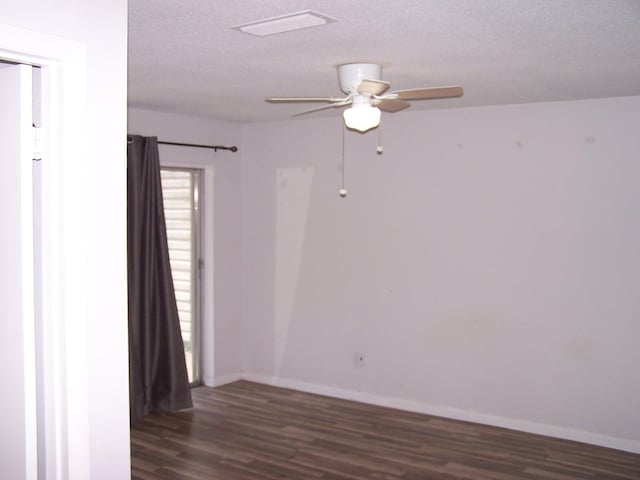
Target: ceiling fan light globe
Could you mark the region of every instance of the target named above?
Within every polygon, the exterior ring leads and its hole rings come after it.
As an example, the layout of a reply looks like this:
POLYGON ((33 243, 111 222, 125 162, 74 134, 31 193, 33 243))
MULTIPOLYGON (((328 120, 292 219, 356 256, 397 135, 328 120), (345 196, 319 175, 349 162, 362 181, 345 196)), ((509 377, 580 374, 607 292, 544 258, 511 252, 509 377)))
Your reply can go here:
POLYGON ((347 128, 354 129, 361 132, 365 132, 380 125, 381 113, 379 108, 368 105, 358 105, 345 110, 343 114, 344 121, 347 128))

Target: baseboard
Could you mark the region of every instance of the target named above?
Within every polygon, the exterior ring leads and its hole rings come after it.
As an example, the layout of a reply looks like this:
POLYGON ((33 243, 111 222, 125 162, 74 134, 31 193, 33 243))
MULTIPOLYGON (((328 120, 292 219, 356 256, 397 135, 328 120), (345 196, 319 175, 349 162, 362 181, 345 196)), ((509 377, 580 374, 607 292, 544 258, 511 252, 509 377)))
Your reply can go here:
POLYGON ((358 391, 347 390, 341 388, 264 375, 246 373, 239 376, 246 380, 311 393, 403 410, 494 426, 531 433, 569 440, 636 453, 640 453, 640 441, 607 436, 600 434, 523 420, 503 417, 449 407, 432 405, 395 397, 389 397, 358 391))
POLYGON ((237 381, 245 379, 244 375, 241 373, 233 373, 235 374, 230 374, 214 377, 213 379, 209 378, 204 379, 204 385, 210 387, 216 387, 237 381))

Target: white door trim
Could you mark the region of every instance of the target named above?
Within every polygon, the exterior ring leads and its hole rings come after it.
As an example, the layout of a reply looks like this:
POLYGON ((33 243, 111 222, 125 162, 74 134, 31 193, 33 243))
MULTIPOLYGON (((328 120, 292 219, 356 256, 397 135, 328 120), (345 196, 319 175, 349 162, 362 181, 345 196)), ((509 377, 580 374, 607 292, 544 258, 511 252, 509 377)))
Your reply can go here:
POLYGON ((42 352, 46 369, 44 380, 44 405, 37 406, 45 417, 45 458, 46 472, 42 475, 48 479, 85 479, 90 477, 89 434, 89 408, 87 336, 87 297, 86 288, 88 277, 86 263, 87 241, 82 228, 87 223, 82 194, 86 187, 71 180, 85 170, 86 146, 86 48, 84 44, 59 37, 0 24, 0 59, 42 67, 42 127, 43 132, 42 189, 42 318, 45 341, 42 352))

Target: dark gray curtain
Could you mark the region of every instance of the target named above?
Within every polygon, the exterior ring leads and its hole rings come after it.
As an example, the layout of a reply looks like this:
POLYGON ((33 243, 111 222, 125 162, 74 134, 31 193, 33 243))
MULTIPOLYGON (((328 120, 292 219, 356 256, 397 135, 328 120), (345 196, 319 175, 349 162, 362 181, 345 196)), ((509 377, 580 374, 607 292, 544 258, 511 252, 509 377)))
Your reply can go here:
POLYGON ((128 276, 130 384, 130 419, 133 426, 150 412, 173 411, 192 407, 192 403, 170 265, 163 205, 157 137, 128 136, 128 276))

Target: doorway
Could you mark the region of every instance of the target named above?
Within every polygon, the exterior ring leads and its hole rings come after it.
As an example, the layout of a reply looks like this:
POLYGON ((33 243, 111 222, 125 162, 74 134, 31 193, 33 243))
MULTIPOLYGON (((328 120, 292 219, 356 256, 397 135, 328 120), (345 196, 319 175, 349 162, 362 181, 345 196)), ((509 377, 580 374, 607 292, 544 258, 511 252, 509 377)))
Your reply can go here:
POLYGON ((199 169, 175 167, 161 167, 161 176, 163 199, 171 268, 180 322, 180 328, 184 345, 184 351, 189 381, 192 386, 199 385, 202 379, 201 370, 201 270, 202 266, 201 253, 201 210, 202 173, 199 169))
MULTIPOLYGON (((0 61, 40 67, 42 90, 42 161, 39 166, 38 231, 38 273, 23 257, 32 249, 23 247, 22 240, 34 237, 32 182, 33 148, 21 163, 21 184, 11 181, 16 165, 9 160, 15 155, 2 154, 3 166, 13 170, 4 172, 2 194, 15 197, 3 203, 7 221, 2 242, 3 252, 13 254, 3 266, 3 293, 11 295, 9 304, 4 302, 4 328, 12 318, 11 327, 20 336, 5 335, 13 341, 12 349, 24 347, 14 355, 2 350, 12 360, 4 365, 5 390, 10 391, 9 378, 21 383, 26 401, 20 410, 12 408, 18 397, 6 394, 1 404, 3 427, 8 448, 2 450, 3 475, 8 478, 38 479, 91 478, 92 468, 109 462, 111 478, 124 478, 129 472, 129 438, 127 374, 126 268, 125 171, 116 160, 121 158, 122 144, 115 140, 126 132, 126 121, 120 101, 126 99, 125 85, 119 85, 107 99, 86 87, 124 77, 127 59, 115 54, 110 74, 96 82, 86 58, 94 58, 96 64, 107 57, 105 50, 87 48, 86 39, 96 42, 104 37, 78 34, 83 41, 38 31, 41 22, 33 21, 34 30, 10 25, 20 13, 19 9, 8 14, 7 23, 0 23, 0 61), (16 221, 17 213, 23 229, 18 251, 11 247, 9 217, 16 221), (34 279, 38 275, 38 310, 41 342, 36 345, 34 279), (89 189, 91 164, 101 164, 99 188, 89 189), (22 312, 15 316, 7 311, 20 301, 22 312), (108 251, 110 255, 88 256, 90 249, 108 251), (103 443, 105 439, 109 449, 91 449, 90 445, 103 443), (36 387, 42 388, 42 404, 37 403, 36 387), (88 146, 106 138, 97 149, 90 152, 88 146), (37 381, 36 366, 46 368, 37 381), (19 188, 20 198, 13 195, 19 188)), ((0 130, 10 141, 0 142, 2 150, 23 137, 33 146, 32 117, 28 114, 28 121, 15 136, 6 128, 0 130)), ((1 102, 0 116, 8 113, 12 99, 1 102)), ((3 93, 14 91, 2 88, 3 93)))
POLYGON ((1 420, 6 433, 0 443, 0 457, 5 475, 14 478, 36 478, 38 454, 38 427, 36 397, 37 385, 36 362, 36 304, 34 256, 34 217, 33 176, 31 154, 34 146, 29 137, 32 126, 32 66, 21 64, 0 63, 0 156, 2 160, 3 174, 0 178, 0 220, 3 226, 3 237, 0 252, 0 302, 3 307, 2 335, 0 339, 0 364, 4 390, 7 394, 3 404, 1 420))

